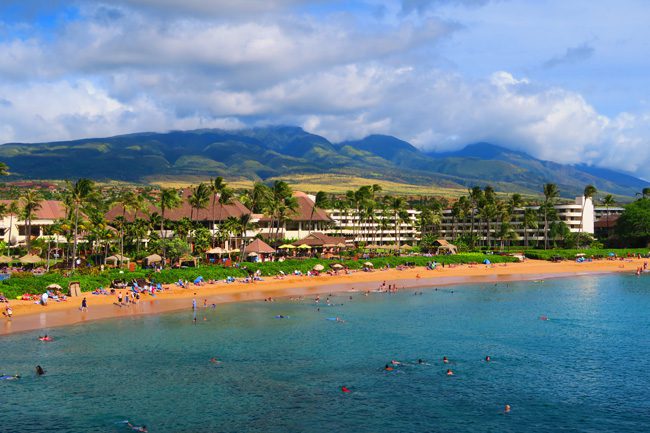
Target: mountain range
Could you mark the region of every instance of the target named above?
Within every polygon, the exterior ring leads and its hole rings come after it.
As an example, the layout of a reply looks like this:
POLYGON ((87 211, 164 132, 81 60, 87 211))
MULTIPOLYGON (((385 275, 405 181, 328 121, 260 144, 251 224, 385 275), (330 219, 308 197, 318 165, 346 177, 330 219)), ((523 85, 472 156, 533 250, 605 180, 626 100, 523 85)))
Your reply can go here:
POLYGON ((161 179, 205 178, 222 176, 228 179, 243 178, 259 180, 303 174, 343 174, 420 185, 434 185, 438 187, 465 187, 490 184, 500 191, 539 194, 543 183, 555 182, 565 197, 580 195, 586 184, 593 184, 601 191, 621 196, 633 196, 649 183, 633 176, 607 169, 582 165, 565 165, 537 159, 523 152, 515 151, 490 143, 473 143, 458 151, 442 153, 425 153, 407 142, 391 136, 371 135, 361 140, 333 143, 321 136, 309 133, 298 127, 284 126, 271 126, 232 131, 213 129, 159 133, 142 133, 68 141, 35 143, 8 143, 0 146, 0 159, 10 167, 11 179, 71 179, 87 177, 99 180, 116 180, 145 183, 161 179))

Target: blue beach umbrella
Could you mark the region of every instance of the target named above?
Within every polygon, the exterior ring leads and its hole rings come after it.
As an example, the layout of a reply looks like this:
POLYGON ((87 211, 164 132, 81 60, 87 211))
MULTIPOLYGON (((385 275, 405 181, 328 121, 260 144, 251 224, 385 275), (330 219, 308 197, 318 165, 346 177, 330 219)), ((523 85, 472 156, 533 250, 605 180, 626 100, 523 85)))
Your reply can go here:
POLYGON ((615 253, 611 252, 610 253, 609 251, 608 256, 611 257, 615 256, 615 253))
POLYGON ((195 285, 196 284, 202 282, 203 282, 204 278, 202 276, 200 276, 198 277, 194 280, 195 285))
POLYGON ((490 260, 486 259, 483 261, 483 265, 484 264, 488 265, 491 264, 490 260))

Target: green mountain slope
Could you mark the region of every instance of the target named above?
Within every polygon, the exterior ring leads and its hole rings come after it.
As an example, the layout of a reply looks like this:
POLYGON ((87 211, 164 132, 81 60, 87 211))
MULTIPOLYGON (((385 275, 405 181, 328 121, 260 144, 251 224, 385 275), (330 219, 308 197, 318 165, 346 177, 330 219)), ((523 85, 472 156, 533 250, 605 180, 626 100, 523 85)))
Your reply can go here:
POLYGON ((287 126, 272 126, 234 131, 214 130, 175 131, 167 133, 141 133, 110 137, 48 143, 11 143, 0 146, 0 160, 8 164, 12 173, 10 179, 71 179, 84 176, 100 180, 117 180, 144 182, 159 178, 212 177, 220 175, 229 178, 263 179, 301 174, 339 174, 413 184, 462 188, 467 186, 493 184, 498 190, 538 193, 545 182, 556 182, 565 196, 579 195, 587 183, 595 184, 599 190, 621 195, 633 195, 647 183, 628 175, 600 168, 564 165, 538 160, 526 154, 486 143, 471 145, 460 151, 442 154, 426 154, 406 142, 390 136, 373 135, 360 140, 335 144, 320 136, 308 133, 300 128, 287 126))

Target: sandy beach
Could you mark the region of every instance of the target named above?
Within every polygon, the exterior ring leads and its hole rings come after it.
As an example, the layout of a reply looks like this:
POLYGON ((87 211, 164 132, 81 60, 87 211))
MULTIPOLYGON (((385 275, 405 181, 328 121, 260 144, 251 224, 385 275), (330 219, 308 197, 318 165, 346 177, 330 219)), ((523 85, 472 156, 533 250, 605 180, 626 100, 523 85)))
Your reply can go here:
POLYGON ((399 288, 433 287, 456 284, 493 283, 513 281, 532 280, 620 272, 634 273, 638 267, 642 266, 646 259, 628 259, 624 260, 601 260, 580 263, 568 261, 558 263, 530 260, 520 263, 485 265, 459 265, 431 270, 421 267, 403 270, 378 270, 371 272, 357 272, 339 276, 322 275, 317 277, 289 276, 281 280, 270 277, 254 283, 227 283, 208 284, 184 289, 168 284, 168 289, 154 296, 144 295, 137 305, 122 306, 116 305, 117 295, 94 295, 86 293, 89 309, 85 312, 80 311, 81 298, 71 298, 63 302, 51 302, 45 307, 30 301, 12 301, 13 317, 10 321, 3 317, 0 335, 75 324, 97 320, 159 313, 191 308, 191 300, 195 298, 200 308, 206 300, 208 304, 257 300, 282 297, 315 295, 322 293, 375 290, 384 282, 395 285, 399 288))

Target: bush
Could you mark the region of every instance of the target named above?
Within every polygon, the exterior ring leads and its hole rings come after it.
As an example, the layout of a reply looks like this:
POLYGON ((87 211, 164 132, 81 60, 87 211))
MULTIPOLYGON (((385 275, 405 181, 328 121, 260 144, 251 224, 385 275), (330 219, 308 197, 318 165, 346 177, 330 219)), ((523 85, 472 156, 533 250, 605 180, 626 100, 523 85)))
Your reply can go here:
POLYGON ((634 255, 640 254, 644 256, 648 254, 649 250, 647 249, 596 249, 590 248, 588 249, 560 249, 538 250, 527 250, 523 252, 527 258, 541 260, 551 260, 554 258, 559 257, 566 260, 575 260, 577 254, 584 254, 587 258, 591 257, 598 258, 607 258, 610 252, 615 253, 618 257, 625 256, 629 254, 634 255))

